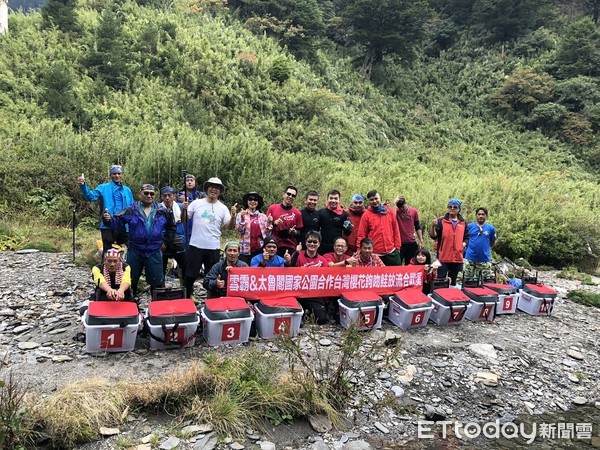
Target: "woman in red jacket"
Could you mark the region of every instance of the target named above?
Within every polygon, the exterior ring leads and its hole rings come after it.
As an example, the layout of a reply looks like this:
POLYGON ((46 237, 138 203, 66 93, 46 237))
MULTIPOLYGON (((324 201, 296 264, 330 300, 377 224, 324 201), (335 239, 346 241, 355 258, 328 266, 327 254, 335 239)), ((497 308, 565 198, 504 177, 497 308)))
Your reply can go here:
POLYGON ((443 278, 450 277, 452 285, 456 285, 457 276, 463 269, 463 260, 464 250, 467 246, 469 237, 466 220, 460 215, 461 207, 461 202, 456 199, 451 199, 448 203, 448 210, 446 214, 433 221, 430 230, 430 234, 431 238, 437 240, 437 258, 442 265, 438 270, 438 277, 443 278))

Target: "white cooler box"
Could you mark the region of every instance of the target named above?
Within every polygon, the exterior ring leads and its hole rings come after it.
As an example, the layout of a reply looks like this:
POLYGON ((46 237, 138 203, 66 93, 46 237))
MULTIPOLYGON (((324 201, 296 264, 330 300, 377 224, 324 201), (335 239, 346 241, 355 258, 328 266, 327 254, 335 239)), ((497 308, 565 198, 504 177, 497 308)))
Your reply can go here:
POLYGON ((270 339, 278 337, 280 335, 287 335, 293 337, 298 335, 303 314, 303 309, 295 297, 286 297, 275 299, 264 299, 255 304, 254 308, 256 315, 256 326, 259 336, 264 339, 270 339))
POLYGON ((400 328, 405 330, 411 328, 424 327, 428 322, 433 305, 430 297, 422 293, 421 289, 406 289, 408 290, 399 291, 390 297, 389 312, 388 317, 390 321, 400 328))
POLYGON ((251 325, 254 319, 254 315, 248 303, 242 297, 224 297, 220 298, 207 299, 204 306, 201 311, 204 338, 209 346, 216 346, 225 344, 244 343, 248 341, 250 332, 251 325))
POLYGON ((381 328, 384 306, 383 302, 380 296, 372 292, 366 291, 353 291, 349 292, 341 293, 341 298, 338 299, 340 318, 340 324, 347 329, 352 325, 357 326, 359 330, 366 330, 374 328, 381 328))
POLYGON ((518 305, 518 309, 532 315, 541 315, 550 316, 552 312, 557 295, 556 291, 546 286, 539 284, 524 284, 521 290, 518 305))
POLYGON ((430 315, 430 319, 439 325, 460 325, 466 318, 468 309, 471 308, 470 298, 457 288, 437 288, 430 295, 432 299, 433 309, 430 315))
POLYGON ((519 297, 517 288, 508 284, 490 283, 484 283, 484 286, 494 291, 498 294, 498 306, 496 310, 496 315, 507 314, 515 314, 519 297))
POLYGON ((150 302, 146 311, 146 323, 149 329, 151 350, 169 349, 173 349, 185 347, 190 347, 194 345, 199 323, 199 315, 193 300, 189 299, 177 299, 173 300, 159 300, 150 302))
POLYGON ((481 321, 485 320, 489 322, 493 322, 496 312, 497 305, 499 300, 498 294, 494 291, 485 287, 463 287, 463 291, 471 300, 471 308, 468 309, 467 314, 467 319, 471 321, 481 321))
POLYGON ((83 331, 86 337, 86 353, 122 352, 134 350, 138 329, 141 323, 141 317, 135 302, 99 301, 92 301, 82 317, 83 331))

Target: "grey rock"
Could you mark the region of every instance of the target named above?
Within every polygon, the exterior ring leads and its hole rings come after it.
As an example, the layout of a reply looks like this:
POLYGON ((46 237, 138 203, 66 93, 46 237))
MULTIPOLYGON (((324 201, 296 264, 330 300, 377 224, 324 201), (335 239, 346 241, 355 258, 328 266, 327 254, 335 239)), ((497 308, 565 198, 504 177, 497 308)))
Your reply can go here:
POLYGON ((342 448, 344 450, 372 450, 373 448, 369 443, 363 440, 358 440, 356 441, 352 441, 345 444, 342 448))
POLYGON ((427 404, 425 412, 425 416, 427 419, 435 422, 443 420, 446 418, 446 412, 442 409, 439 407, 432 406, 427 404))
POLYGON ((19 349, 24 350, 29 350, 37 348, 41 345, 40 344, 36 342, 21 342, 17 345, 19 349))
POLYGON ((37 249, 21 249, 23 250, 16 251, 15 254, 20 255, 25 255, 35 253, 39 253, 39 250, 37 249))
POLYGON ((374 426, 380 431, 384 433, 385 434, 389 434, 390 430, 382 424, 379 422, 375 422, 374 426))
POLYGON ((330 346, 332 343, 332 341, 326 338, 323 338, 319 340, 319 344, 322 346, 330 346))
POLYGON ((482 344, 477 343, 469 345, 469 351, 474 354, 481 357, 488 359, 497 359, 497 354, 495 349, 492 344, 482 344))
POLYGON ((562 360, 562 364, 568 367, 575 368, 579 366, 579 364, 571 359, 568 359, 566 358, 562 360))
POLYGON ((309 417, 309 422, 312 428, 319 433, 326 433, 332 429, 332 424, 330 420, 326 416, 322 415, 313 415, 309 417))
POLYGON ((18 326, 13 329, 13 333, 18 334, 31 329, 33 327, 30 325, 22 325, 18 326))
POLYGON ((164 450, 171 450, 177 447, 181 441, 180 440, 180 439, 174 436, 171 436, 159 446, 159 449, 164 450))
POLYGON ((309 448, 311 450, 330 450, 328 445, 324 442, 322 441, 316 441, 318 442, 314 442, 309 448))
POLYGON ((15 315, 15 311, 13 309, 7 308, 3 308, 5 309, 0 310, 0 316, 7 316, 11 317, 15 315))
POLYGON ((576 396, 572 401, 573 404, 578 406, 582 406, 586 405, 588 401, 586 398, 581 396, 576 396))
POLYGON ((570 381, 574 383, 579 383, 580 381, 580 380, 576 375, 572 373, 568 373, 567 376, 569 380, 570 381))
POLYGON ((118 435, 120 432, 121 431, 117 428, 100 427, 99 430, 100 434, 103 436, 111 436, 118 435))
POLYGON ((216 433, 213 432, 206 435, 202 438, 195 442, 193 446, 193 450, 213 450, 217 446, 218 442, 218 437, 216 433))
POLYGON ((578 351, 577 351, 573 349, 568 349, 567 351, 567 355, 574 359, 578 360, 582 360, 584 359, 584 355, 578 351))
POLYGON ((381 372, 378 376, 379 379, 384 380, 388 379, 392 376, 389 373, 384 371, 385 372, 381 372))
POLYGON ((260 450, 276 450, 276 446, 275 443, 268 441, 262 441, 260 445, 260 450))
POLYGON ((395 396, 396 397, 401 397, 403 396, 405 391, 404 390, 402 387, 398 386, 393 386, 392 385, 391 390, 395 396))
POLYGON ((242 450, 246 447, 244 445, 236 441, 229 444, 229 448, 233 450, 242 450))

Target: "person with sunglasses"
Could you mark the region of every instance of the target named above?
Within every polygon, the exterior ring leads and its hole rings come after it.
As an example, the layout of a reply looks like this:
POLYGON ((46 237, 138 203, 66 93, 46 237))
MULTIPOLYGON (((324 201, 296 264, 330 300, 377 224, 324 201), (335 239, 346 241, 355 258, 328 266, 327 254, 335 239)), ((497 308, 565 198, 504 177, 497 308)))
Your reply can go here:
POLYGON ((100 226, 101 236, 103 247, 103 258, 108 249, 112 248, 114 243, 121 244, 127 243, 127 231, 126 229, 119 233, 115 233, 110 226, 105 224, 102 218, 107 211, 111 217, 134 202, 134 198, 131 189, 123 184, 123 166, 114 164, 110 167, 109 171, 110 181, 99 185, 95 189, 91 189, 86 183, 85 175, 82 172, 77 179, 81 192, 85 200, 92 202, 101 201, 100 226))
POLYGON ((139 200, 118 212, 112 217, 107 210, 103 216, 104 223, 116 231, 122 230, 127 225, 129 229, 129 238, 127 262, 131 267, 131 284, 134 296, 138 295, 138 283, 143 270, 145 272, 145 277, 152 290, 162 286, 164 281, 163 270, 162 248, 165 241, 169 242, 173 240, 176 232, 176 227, 173 215, 168 213, 165 207, 156 202, 156 188, 150 184, 143 184, 139 192, 139 200))
MULTIPOLYGON (((322 241, 321 233, 315 231, 311 231, 306 234, 305 246, 306 250, 302 250, 295 252, 290 258, 289 253, 285 258, 285 262, 287 266, 294 267, 302 267, 308 269, 318 267, 328 267, 328 261, 318 253, 318 249, 322 241)), ((328 312, 326 306, 325 299, 321 297, 319 298, 302 298, 298 300, 305 311, 308 317, 312 317, 315 322, 320 325, 327 323, 328 319, 328 312)))
POLYGON ((365 211, 364 198, 362 195, 357 193, 352 196, 350 206, 345 210, 352 225, 350 234, 347 237, 348 248, 347 253, 349 255, 354 255, 358 250, 358 231, 361 218, 365 211))
POLYGON ((465 220, 461 215, 461 202, 457 199, 451 199, 447 205, 447 212, 445 215, 433 220, 430 230, 430 237, 437 241, 437 257, 441 265, 438 270, 438 278, 443 278, 450 277, 452 285, 456 285, 458 273, 463 270, 463 260, 464 250, 467 246, 469 241, 469 231, 465 220))
POLYGON ((491 250, 495 244, 497 239, 495 227, 486 221, 488 217, 488 209, 479 206, 476 211, 476 222, 469 223, 467 227, 469 234, 469 241, 465 252, 464 271, 465 278, 474 278, 478 277, 480 273, 487 278, 492 277, 491 250))
POLYGON ((293 205, 298 193, 296 186, 288 185, 284 191, 282 202, 279 204, 274 204, 270 205, 267 211, 267 215, 269 227, 272 228, 272 235, 275 237, 279 244, 277 255, 284 257, 286 253, 291 256, 296 250, 303 223, 301 212, 293 205))

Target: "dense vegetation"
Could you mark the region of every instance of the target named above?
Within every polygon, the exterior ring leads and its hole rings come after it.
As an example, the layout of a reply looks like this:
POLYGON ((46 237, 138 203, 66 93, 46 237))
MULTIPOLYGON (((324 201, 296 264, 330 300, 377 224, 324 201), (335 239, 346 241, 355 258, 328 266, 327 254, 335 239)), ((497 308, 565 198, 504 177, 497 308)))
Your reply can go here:
POLYGON ((448 197, 461 198, 466 218, 472 221, 475 207, 486 205, 500 235, 497 252, 546 264, 597 265, 600 252, 600 143, 600 35, 596 1, 560 3, 529 0, 414 0, 193 0, 188 2, 136 1, 49 0, 39 13, 11 12, 8 33, 0 38, 0 209, 5 219, 24 214, 67 225, 74 204, 84 216, 93 212, 81 199, 74 179, 83 171, 92 185, 106 180, 109 163, 125 163, 125 182, 134 187, 143 182, 180 185, 182 168, 203 180, 218 174, 227 185, 225 203, 239 202, 244 192, 256 188, 270 201, 278 200, 286 183, 296 184, 300 190, 339 188, 346 203, 352 193, 378 187, 387 200, 401 193, 420 210, 425 224, 444 211, 448 197))

